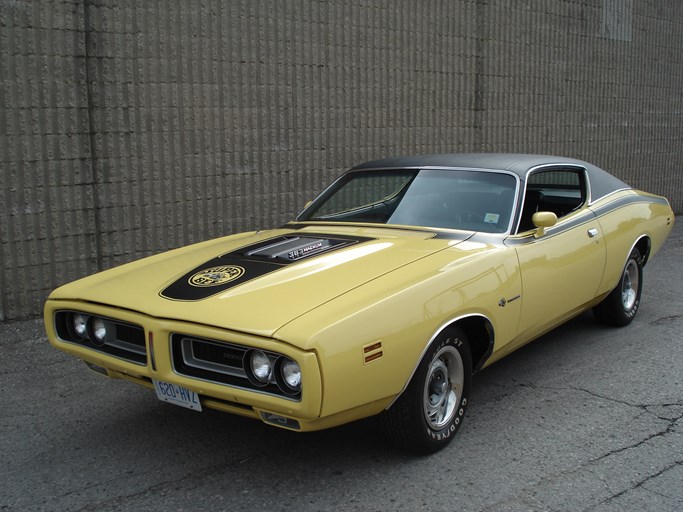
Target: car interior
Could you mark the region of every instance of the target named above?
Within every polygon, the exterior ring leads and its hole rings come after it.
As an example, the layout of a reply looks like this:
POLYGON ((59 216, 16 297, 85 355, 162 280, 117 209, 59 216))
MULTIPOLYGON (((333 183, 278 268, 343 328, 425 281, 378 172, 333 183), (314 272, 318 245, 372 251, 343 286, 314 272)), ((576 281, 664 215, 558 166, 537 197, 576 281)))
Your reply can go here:
POLYGON ((559 219, 580 208, 587 200, 585 170, 575 170, 559 169, 541 171, 530 175, 527 181, 527 187, 519 225, 518 234, 534 229, 532 217, 535 212, 548 211, 555 213, 559 219))

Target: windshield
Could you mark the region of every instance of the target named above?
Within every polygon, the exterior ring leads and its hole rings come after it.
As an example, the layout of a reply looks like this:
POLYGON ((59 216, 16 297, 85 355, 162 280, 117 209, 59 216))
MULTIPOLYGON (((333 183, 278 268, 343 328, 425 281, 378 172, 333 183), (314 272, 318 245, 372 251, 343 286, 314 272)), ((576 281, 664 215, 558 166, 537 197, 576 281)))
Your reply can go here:
POLYGON ((299 216, 298 221, 323 221, 391 224, 456 229, 494 233, 505 233, 509 227, 515 193, 516 181, 512 175, 504 173, 460 170, 426 170, 350 171, 328 189, 299 216))

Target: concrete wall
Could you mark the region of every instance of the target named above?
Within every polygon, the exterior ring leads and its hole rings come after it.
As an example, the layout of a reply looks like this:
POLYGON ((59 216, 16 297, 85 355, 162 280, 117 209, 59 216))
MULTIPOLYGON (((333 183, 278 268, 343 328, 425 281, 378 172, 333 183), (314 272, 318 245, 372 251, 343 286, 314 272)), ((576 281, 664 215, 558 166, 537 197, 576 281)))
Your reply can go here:
POLYGON ((683 3, 678 0, 418 1, 273 1, 0 0, 0 258, 0 321, 38 315, 47 294, 55 286, 81 276, 152 253, 236 231, 276 225, 292 218, 304 204, 345 168, 373 157, 429 152, 506 151, 551 153, 587 159, 609 170, 632 185, 668 196, 678 212, 683 211, 683 174, 678 166, 683 154, 683 3))

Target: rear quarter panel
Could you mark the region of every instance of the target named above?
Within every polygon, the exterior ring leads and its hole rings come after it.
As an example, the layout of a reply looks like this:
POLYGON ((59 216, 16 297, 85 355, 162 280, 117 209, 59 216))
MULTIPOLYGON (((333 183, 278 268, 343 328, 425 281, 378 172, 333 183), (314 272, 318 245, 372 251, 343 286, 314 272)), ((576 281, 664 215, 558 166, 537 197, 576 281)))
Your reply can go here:
POLYGON ((643 237, 649 238, 651 246, 649 257, 651 257, 660 249, 673 227, 674 215, 666 199, 662 197, 636 190, 627 190, 610 195, 589 206, 596 214, 602 230, 606 248, 606 259, 604 276, 598 290, 598 296, 610 292, 616 285, 632 248, 643 237))

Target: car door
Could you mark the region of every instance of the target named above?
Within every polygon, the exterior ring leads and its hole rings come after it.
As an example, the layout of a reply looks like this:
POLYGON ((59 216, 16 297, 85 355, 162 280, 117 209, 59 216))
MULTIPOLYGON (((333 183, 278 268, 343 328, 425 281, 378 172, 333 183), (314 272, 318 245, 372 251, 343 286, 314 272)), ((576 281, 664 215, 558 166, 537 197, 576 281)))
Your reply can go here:
POLYGON ((552 328, 572 316, 595 297, 603 275, 606 256, 605 244, 597 218, 587 206, 587 179, 584 168, 541 169, 527 178, 527 188, 517 235, 510 237, 507 242, 515 247, 519 263, 522 283, 521 308, 518 336, 510 348, 514 348, 552 328), (557 215, 559 221, 540 235, 535 228, 528 229, 531 214, 535 211, 551 211, 557 215))

